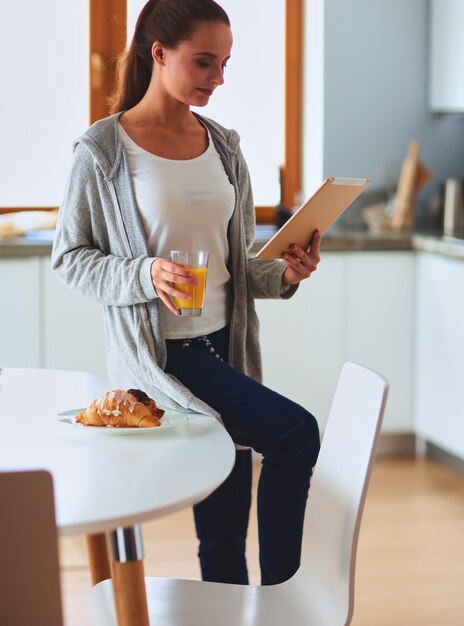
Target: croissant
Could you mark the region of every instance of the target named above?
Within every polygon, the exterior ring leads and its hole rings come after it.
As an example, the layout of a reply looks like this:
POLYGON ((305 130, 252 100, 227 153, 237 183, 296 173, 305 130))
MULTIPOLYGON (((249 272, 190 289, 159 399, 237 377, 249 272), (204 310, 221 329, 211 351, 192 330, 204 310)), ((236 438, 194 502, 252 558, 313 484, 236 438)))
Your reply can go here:
POLYGON ((88 408, 77 415, 75 419, 77 423, 92 426, 102 426, 119 428, 126 427, 156 427, 161 425, 160 419, 164 414, 164 410, 157 407, 155 401, 150 398, 142 390, 131 389, 126 392, 119 389, 107 392, 92 402, 88 408))

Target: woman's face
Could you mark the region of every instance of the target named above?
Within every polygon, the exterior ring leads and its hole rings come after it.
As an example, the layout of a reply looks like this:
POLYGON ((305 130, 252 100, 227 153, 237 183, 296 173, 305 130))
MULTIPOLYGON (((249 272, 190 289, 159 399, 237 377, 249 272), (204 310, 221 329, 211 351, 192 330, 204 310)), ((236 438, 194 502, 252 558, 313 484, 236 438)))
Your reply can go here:
POLYGON ((155 42, 153 49, 153 53, 155 60, 155 72, 159 72, 159 77, 165 90, 172 98, 190 106, 205 106, 216 87, 224 83, 224 69, 229 58, 233 41, 230 27, 221 22, 202 22, 197 26, 189 40, 181 42, 175 49, 163 48, 157 51, 155 42), (162 59, 158 56, 161 51, 162 59))

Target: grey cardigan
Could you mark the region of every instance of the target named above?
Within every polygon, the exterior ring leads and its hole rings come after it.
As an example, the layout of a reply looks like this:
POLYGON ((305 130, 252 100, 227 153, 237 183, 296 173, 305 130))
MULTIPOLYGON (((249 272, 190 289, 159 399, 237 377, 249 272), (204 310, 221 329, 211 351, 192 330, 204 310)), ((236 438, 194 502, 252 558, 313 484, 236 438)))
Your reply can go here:
MULTIPOLYGON (((52 256, 52 267, 62 281, 78 293, 96 300, 104 305, 105 335, 109 378, 113 386, 121 388, 141 388, 163 406, 170 408, 183 408, 220 417, 217 412, 195 396, 175 378, 165 373, 166 347, 160 307, 165 306, 157 295, 151 280, 150 268, 153 261, 136 203, 126 152, 117 132, 118 114, 94 123, 76 142, 72 168, 60 209, 52 256)), ((234 211, 228 227, 229 255, 229 269, 232 279, 232 304, 230 324, 230 362, 232 366, 257 380, 261 380, 261 362, 259 344, 259 324, 254 306, 254 298, 288 298, 297 287, 282 287, 283 262, 279 261, 261 261, 248 256, 255 234, 254 206, 248 170, 239 147, 239 136, 235 131, 226 129, 211 120, 197 116, 208 127, 236 196, 234 211)))

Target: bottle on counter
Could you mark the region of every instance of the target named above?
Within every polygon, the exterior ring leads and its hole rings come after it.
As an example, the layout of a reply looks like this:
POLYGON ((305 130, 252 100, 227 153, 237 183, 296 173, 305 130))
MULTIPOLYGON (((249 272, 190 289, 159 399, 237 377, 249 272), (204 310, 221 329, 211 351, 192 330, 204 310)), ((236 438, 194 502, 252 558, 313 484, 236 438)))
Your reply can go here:
POLYGON ((462 236, 464 233, 464 216, 463 193, 463 179, 447 179, 445 184, 444 199, 443 231, 445 236, 462 236))

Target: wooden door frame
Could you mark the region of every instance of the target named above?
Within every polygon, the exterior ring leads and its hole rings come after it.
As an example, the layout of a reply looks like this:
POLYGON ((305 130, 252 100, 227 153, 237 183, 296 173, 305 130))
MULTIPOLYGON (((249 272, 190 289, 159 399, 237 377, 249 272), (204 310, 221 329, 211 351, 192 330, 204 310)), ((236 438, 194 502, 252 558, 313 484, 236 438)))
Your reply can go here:
POLYGON ((117 58, 125 50, 127 38, 127 0, 89 0, 90 49, 89 54, 89 98, 90 124, 109 115, 110 111, 109 99, 112 94, 116 82, 117 58))
MULTIPOLYGON (((302 136, 303 114, 303 68, 304 52, 303 48, 304 36, 304 0, 286 0, 285 13, 285 79, 284 146, 284 163, 281 168, 281 204, 290 210, 297 202, 302 189, 302 136)), ((274 223, 276 219, 275 207, 268 207, 256 206, 256 222, 261 223, 274 223)))

